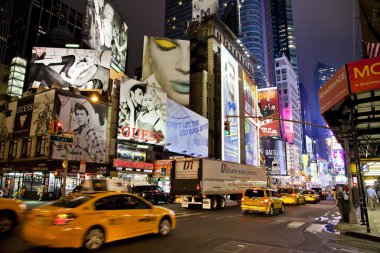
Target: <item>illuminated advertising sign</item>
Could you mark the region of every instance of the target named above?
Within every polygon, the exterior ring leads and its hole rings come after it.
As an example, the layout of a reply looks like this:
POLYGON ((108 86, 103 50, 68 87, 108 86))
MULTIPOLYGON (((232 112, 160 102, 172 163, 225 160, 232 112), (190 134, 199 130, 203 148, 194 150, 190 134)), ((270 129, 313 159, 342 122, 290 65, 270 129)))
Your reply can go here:
POLYGON ((272 88, 258 89, 258 105, 260 113, 263 117, 261 122, 260 133, 260 137, 276 137, 280 136, 280 124, 278 120, 273 120, 273 118, 279 118, 278 103, 278 98, 277 87, 272 88))
POLYGON ((171 175, 172 161, 170 160, 157 160, 153 161, 153 172, 152 177, 170 177, 171 175))
POLYGON ((168 97, 178 103, 187 107, 189 106, 190 80, 190 41, 156 37, 144 36, 144 47, 142 77, 145 82, 152 84, 166 92, 168 97))
POLYGON ((306 149, 307 153, 311 154, 312 152, 313 154, 312 140, 311 138, 306 135, 305 134, 306 149))
POLYGON ((341 148, 340 150, 333 150, 333 160, 334 168, 343 168, 345 164, 344 159, 344 152, 341 148))
MULTIPOLYGON (((294 142, 294 135, 293 122, 284 120, 283 122, 282 120, 284 134, 285 136, 286 141, 291 144, 294 142)), ((290 106, 287 108, 282 109, 282 118, 287 120, 291 120, 293 119, 292 114, 292 109, 290 106)))
POLYGON ((167 121, 167 136, 165 146, 166 149, 170 151, 195 157, 208 157, 208 134, 209 128, 207 119, 168 98, 167 121))
POLYGON ((244 93, 244 106, 245 112, 248 116, 257 117, 258 100, 257 89, 256 85, 254 83, 246 73, 243 69, 243 73, 244 93))
POLYGON ((13 136, 16 138, 20 138, 29 136, 32 118, 33 107, 34 101, 34 96, 28 96, 17 101, 16 116, 15 114, 14 129, 13 136))
POLYGON ((32 122, 30 130, 30 135, 35 136, 33 135, 38 135, 47 134, 48 130, 49 122, 54 119, 53 111, 54 109, 55 90, 51 90, 46 92, 36 94, 34 100, 34 104, 32 118, 32 122))
POLYGON ((142 162, 138 161, 134 161, 118 159, 114 159, 113 164, 114 167, 130 168, 139 169, 147 169, 152 170, 153 168, 153 163, 142 162))
POLYGON ((30 70, 28 82, 31 88, 46 87, 50 87, 54 84, 58 85, 62 88, 77 88, 80 90, 94 90, 107 92, 108 88, 111 56, 111 51, 92 50, 67 48, 33 48, 32 57, 30 64, 30 70))
POLYGON ((193 0, 192 3, 193 8, 192 17, 193 20, 198 20, 198 19, 208 15, 210 15, 218 12, 218 0, 193 0))
POLYGON ((259 164, 259 154, 258 149, 259 151, 258 142, 258 138, 259 140, 258 134, 258 130, 256 126, 250 121, 249 120, 245 120, 245 143, 246 161, 245 163, 249 165, 254 165, 258 166, 259 164))
POLYGON ((374 57, 376 58, 371 58, 355 62, 349 63, 347 65, 350 82, 351 93, 356 93, 380 89, 380 57, 374 57))
POLYGON ((149 85, 133 79, 128 79, 123 77, 121 81, 120 90, 119 121, 117 138, 123 140, 132 140, 137 142, 154 144, 159 145, 164 145, 166 137, 166 125, 167 103, 167 97, 165 93, 157 89, 153 85, 149 85))
POLYGON ((125 72, 127 53, 127 33, 128 27, 122 20, 119 14, 117 13, 108 0, 104 1, 94 0, 87 0, 87 7, 85 11, 82 33, 84 42, 92 49, 105 50, 112 50, 112 68, 119 72, 121 71, 125 72))
POLYGON ((63 144, 58 141, 52 141, 52 159, 64 159, 67 151, 69 152, 69 160, 85 160, 88 162, 105 162, 106 150, 106 139, 107 119, 108 109, 107 105, 99 103, 93 104, 89 102, 86 98, 80 97, 72 97, 57 93, 55 101, 55 117, 62 125, 62 129, 64 133, 71 132, 73 133, 73 143, 68 145, 63 144), (73 112, 71 116, 71 123, 70 121, 70 113, 73 112), (69 125, 71 124, 71 130, 69 130, 69 125))
POLYGON ((284 146, 284 142, 280 140, 265 139, 261 139, 261 143, 262 145, 265 162, 265 166, 268 168, 272 168, 273 162, 277 163, 278 168, 279 166, 279 171, 277 171, 270 174, 282 175, 286 175, 287 174, 286 167, 286 163, 284 146))
POLYGON ((238 65, 237 61, 233 57, 223 45, 221 47, 221 109, 222 113, 221 117, 222 149, 222 160, 227 161, 236 162, 240 162, 240 142, 239 121, 239 117, 228 118, 228 121, 230 121, 230 134, 225 136, 224 131, 224 126, 223 122, 225 122, 227 118, 226 116, 239 116, 239 100, 238 65))
POLYGON ((337 71, 331 79, 323 85, 323 87, 319 89, 318 93, 319 97, 320 109, 321 115, 328 110, 336 104, 345 99, 349 95, 348 82, 345 67, 343 67, 338 71, 337 71))

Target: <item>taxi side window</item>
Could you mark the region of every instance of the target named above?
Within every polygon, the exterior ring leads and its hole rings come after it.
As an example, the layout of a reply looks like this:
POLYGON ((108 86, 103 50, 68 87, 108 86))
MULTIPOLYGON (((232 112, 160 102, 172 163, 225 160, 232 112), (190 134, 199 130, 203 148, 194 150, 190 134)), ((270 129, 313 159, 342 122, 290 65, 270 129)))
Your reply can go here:
POLYGON ((278 197, 279 195, 277 192, 273 191, 271 191, 271 196, 274 197, 278 197))
POLYGON ((120 209, 120 203, 118 200, 118 196, 107 196, 109 197, 102 198, 99 200, 95 202, 95 209, 98 210, 116 210, 120 209))
POLYGON ((265 189, 265 193, 266 197, 270 197, 270 191, 266 190, 265 189))
POLYGON ((148 205, 139 199, 132 196, 124 196, 122 197, 123 203, 123 209, 148 209, 150 208, 149 205, 148 205))

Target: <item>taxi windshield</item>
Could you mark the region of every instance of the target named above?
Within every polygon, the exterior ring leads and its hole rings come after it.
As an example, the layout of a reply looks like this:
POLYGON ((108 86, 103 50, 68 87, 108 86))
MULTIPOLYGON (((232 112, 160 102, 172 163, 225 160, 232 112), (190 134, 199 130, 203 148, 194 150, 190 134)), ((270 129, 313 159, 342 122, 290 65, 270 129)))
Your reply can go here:
POLYGON ((303 191, 302 194, 315 194, 315 192, 313 191, 303 191))
POLYGON ((278 190, 278 193, 289 193, 289 194, 293 193, 293 189, 289 188, 282 188, 278 190))
POLYGON ((248 189, 247 191, 246 189, 245 196, 252 198, 253 197, 264 197, 264 191, 262 190, 256 190, 248 189))
POLYGON ((68 198, 60 199, 52 203, 51 206, 69 208, 73 208, 77 207, 91 199, 91 197, 87 196, 77 196, 79 197, 72 198, 68 198))

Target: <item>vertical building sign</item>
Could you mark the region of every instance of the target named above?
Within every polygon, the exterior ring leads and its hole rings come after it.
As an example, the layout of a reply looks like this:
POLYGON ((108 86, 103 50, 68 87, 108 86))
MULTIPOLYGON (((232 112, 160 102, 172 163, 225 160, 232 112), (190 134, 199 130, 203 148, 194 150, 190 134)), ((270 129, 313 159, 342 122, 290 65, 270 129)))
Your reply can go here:
POLYGON ((17 104, 16 115, 14 125, 14 137, 17 138, 21 138, 29 136, 32 118, 33 107, 34 101, 34 96, 29 96, 18 100, 17 104))
POLYGON ((278 97, 277 88, 276 87, 272 88, 258 89, 258 100, 259 114, 261 114, 263 118, 262 118, 260 130, 260 137, 276 137, 280 136, 280 124, 278 120, 274 120, 279 118, 278 101, 278 97))

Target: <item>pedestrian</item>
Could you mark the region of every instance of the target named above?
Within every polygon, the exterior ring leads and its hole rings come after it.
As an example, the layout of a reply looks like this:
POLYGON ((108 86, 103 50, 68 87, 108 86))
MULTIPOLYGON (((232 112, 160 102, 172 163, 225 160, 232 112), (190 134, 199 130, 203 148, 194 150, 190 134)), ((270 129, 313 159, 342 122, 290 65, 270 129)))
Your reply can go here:
POLYGON ((39 198, 38 200, 40 201, 42 200, 45 188, 45 187, 42 183, 38 188, 37 194, 39 198))
POLYGON ((3 192, 3 198, 8 198, 9 194, 9 188, 7 184, 1 189, 3 192))
POLYGON ((376 192, 372 187, 368 185, 367 187, 366 194, 367 192, 367 197, 368 205, 371 209, 372 211, 375 210, 376 210, 377 196, 376 192))
POLYGON ((343 219, 343 203, 344 197, 343 190, 341 186, 340 185, 337 189, 336 194, 336 199, 337 207, 338 207, 341 218, 340 220, 342 221, 343 219))

